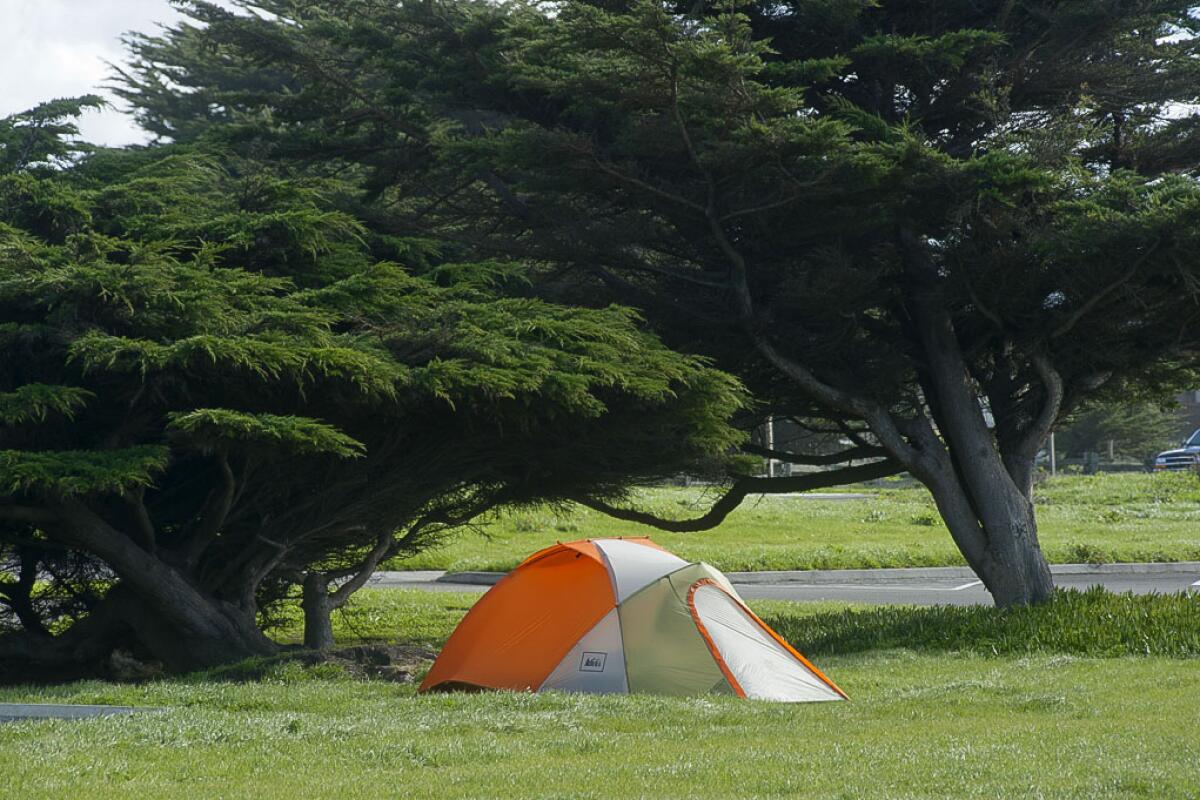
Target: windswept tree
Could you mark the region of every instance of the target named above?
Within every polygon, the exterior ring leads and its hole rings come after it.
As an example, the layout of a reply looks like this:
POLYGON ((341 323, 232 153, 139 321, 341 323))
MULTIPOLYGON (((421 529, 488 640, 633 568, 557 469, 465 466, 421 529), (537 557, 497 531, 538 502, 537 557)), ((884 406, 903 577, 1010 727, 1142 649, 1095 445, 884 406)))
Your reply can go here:
MULTIPOLYGON (((191 2, 193 22, 156 37, 134 37, 122 90, 148 128, 173 139, 213 135, 245 152, 308 170, 353 170, 371 226, 397 235, 419 230, 469 250, 532 258, 557 270, 554 290, 577 301, 612 296, 642 308, 673 345, 714 356, 745 379, 763 411, 843 435, 852 445, 817 462, 868 462, 826 474, 829 481, 908 470, 929 488, 962 555, 1002 606, 1047 599, 1053 583, 1039 546, 1032 496, 1035 456, 1060 418, 1097 391, 1118 397, 1126 386, 1168 387, 1197 353, 1200 195, 1192 176, 1200 165, 1196 103, 1199 41, 1190 2, 892 1, 687 2, 421 3, 262 0, 241 3, 270 13, 238 14, 191 2)), ((804 484, 794 477, 773 483, 743 479, 704 519, 678 524, 580 495, 585 502, 649 524, 701 527, 717 523, 746 491, 788 490, 804 484)))
POLYGON ((637 315, 623 307, 565 308, 529 296, 519 262, 455 263, 413 243, 375 237, 327 202, 340 188, 329 182, 284 179, 190 149, 168 148, 128 153, 99 152, 75 166, 41 174, 19 171, 0 175, 0 620, 0 661, 7 669, 76 672, 98 669, 116 648, 182 671, 276 650, 261 628, 262 616, 281 600, 302 593, 308 645, 331 645, 329 617, 384 559, 415 552, 444 533, 505 505, 553 502, 584 492, 618 497, 631 482, 719 465, 740 436, 726 422, 743 402, 737 382, 695 358, 676 355, 643 330, 637 315))
POLYGON ((90 146, 80 139, 77 118, 83 113, 105 107, 105 101, 96 94, 81 97, 57 99, 40 104, 32 109, 9 116, 0 121, 0 173, 23 171, 43 171, 67 164, 77 157, 90 151, 90 146))

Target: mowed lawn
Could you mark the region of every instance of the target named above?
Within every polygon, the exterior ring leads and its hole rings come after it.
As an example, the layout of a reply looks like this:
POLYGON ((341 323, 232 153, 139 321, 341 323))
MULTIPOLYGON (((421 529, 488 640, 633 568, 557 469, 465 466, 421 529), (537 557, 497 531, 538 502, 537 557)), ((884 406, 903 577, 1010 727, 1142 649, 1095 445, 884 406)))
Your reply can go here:
MULTIPOLYGON (((1047 611, 1002 614, 991 610, 847 609, 824 605, 761 603, 757 609, 794 639, 811 637, 810 656, 852 696, 850 702, 790 705, 712 697, 588 696, 497 693, 417 696, 412 686, 339 677, 328 667, 277 666, 257 682, 223 681, 211 675, 131 686, 89 682, 45 689, 0 689, 0 700, 126 703, 158 708, 142 715, 77 722, 29 722, 0 725, 0 797, 41 798, 583 798, 782 797, 839 798, 1196 798, 1200 757, 1200 616, 1187 598, 1124 599, 1091 592, 1047 611), (894 634, 905 631, 910 646, 875 649, 854 628, 863 621, 894 634), (1126 655, 1107 658, 1092 656, 1093 642, 1126 655), (1097 626, 1096 637, 1074 636, 1086 624, 1097 626), (1143 644, 1151 656, 1128 656, 1143 644), (1070 636, 1045 635, 1057 626, 1070 636)), ((476 596, 367 591, 337 625, 344 641, 383 636, 437 644, 476 596)))
MULTIPOLYGON (((509 570, 528 554, 551 543, 589 537, 650 535, 659 543, 687 559, 706 561, 724 570, 811 569, 963 565, 927 491, 917 485, 903 488, 862 489, 870 498, 862 500, 813 500, 798 496, 765 496, 749 499, 720 526, 708 532, 677 534, 620 521, 584 508, 526 510, 503 515, 475 532, 464 532, 442 546, 390 566, 399 569, 509 570)), ((1200 479, 1190 475, 1113 474, 1109 475, 1058 477, 1039 485, 1035 498, 1043 548, 1053 563, 1095 563, 1200 560, 1200 479)), ((716 489, 651 488, 638 492, 639 506, 665 517, 697 516, 712 502, 716 489)))

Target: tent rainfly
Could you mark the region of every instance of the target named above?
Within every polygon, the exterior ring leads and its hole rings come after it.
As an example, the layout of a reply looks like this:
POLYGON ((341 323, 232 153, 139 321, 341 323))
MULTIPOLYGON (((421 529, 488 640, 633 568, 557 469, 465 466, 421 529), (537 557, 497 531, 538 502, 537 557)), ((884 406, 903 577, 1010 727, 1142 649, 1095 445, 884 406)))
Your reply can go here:
POLYGON ((482 597, 458 625, 420 687, 421 691, 499 689, 526 691, 554 690, 598 693, 733 694, 739 697, 791 702, 845 699, 847 695, 750 611, 721 572, 704 563, 689 563, 644 538, 607 538, 556 544, 530 556, 482 597))

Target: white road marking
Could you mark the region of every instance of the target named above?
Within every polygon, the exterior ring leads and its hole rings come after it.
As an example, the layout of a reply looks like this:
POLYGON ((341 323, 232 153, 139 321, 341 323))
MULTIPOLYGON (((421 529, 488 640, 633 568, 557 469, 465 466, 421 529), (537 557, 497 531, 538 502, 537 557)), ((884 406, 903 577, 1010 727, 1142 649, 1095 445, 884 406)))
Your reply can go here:
POLYGON ((982 585, 982 580, 977 580, 953 588, 952 591, 958 591, 976 586, 982 585))

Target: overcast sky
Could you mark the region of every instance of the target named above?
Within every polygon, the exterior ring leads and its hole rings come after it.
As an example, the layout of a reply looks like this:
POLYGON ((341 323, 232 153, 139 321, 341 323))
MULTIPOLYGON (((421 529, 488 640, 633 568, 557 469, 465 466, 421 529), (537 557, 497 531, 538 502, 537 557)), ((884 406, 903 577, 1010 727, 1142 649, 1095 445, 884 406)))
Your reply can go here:
MULTIPOLYGON (((120 62, 123 54, 119 40, 121 34, 129 30, 152 31, 156 22, 171 22, 179 17, 167 0, 0 0, 0 116, 25 110, 47 99, 98 92, 109 76, 106 61, 120 62)), ((81 123, 84 138, 97 144, 118 145, 144 140, 143 136, 128 119, 117 111, 89 112, 81 123)))

